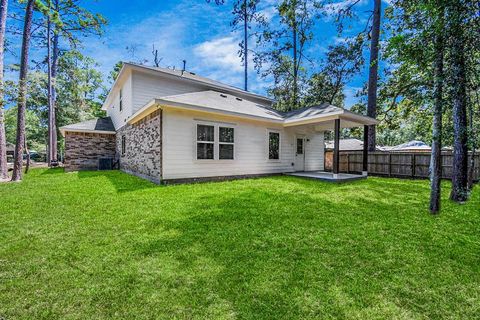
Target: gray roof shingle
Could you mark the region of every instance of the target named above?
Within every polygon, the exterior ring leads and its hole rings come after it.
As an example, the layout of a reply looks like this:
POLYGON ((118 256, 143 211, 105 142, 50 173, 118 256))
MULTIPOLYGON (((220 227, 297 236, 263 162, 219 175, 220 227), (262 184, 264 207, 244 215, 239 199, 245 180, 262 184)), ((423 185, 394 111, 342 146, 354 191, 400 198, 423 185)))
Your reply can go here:
POLYGON ((115 128, 112 121, 110 117, 106 117, 102 118, 98 118, 64 126, 59 129, 65 131, 96 131, 115 132, 115 128))
POLYGON ((293 120, 306 118, 331 113, 337 112, 341 112, 345 109, 338 107, 334 106, 327 103, 324 103, 319 105, 308 107, 298 109, 288 112, 284 115, 286 120, 293 120))

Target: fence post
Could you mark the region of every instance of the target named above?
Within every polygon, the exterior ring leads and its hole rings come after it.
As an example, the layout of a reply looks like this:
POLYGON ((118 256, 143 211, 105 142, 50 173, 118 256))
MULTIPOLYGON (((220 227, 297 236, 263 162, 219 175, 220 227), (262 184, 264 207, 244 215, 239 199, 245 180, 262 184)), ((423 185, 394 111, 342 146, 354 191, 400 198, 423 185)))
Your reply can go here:
POLYGON ((415 178, 416 170, 416 163, 415 154, 412 154, 412 166, 411 164, 412 168, 411 170, 412 174, 412 178, 415 178))
POLYGON ((350 170, 350 160, 349 162, 350 155, 351 154, 347 153, 347 161, 346 159, 347 165, 347 173, 351 172, 350 171, 349 168, 350 170))
POLYGON ((392 161, 392 154, 390 153, 388 153, 388 176, 391 177, 392 161))

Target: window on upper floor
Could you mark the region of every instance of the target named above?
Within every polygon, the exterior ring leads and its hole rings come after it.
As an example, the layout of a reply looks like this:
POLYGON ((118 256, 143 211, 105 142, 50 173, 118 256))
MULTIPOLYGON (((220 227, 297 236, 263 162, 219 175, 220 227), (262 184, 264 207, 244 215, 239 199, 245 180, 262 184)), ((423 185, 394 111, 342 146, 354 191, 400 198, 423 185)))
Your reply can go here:
POLYGON ((119 107, 120 113, 123 109, 123 99, 122 94, 123 96, 122 91, 124 90, 120 89, 119 94, 119 107))

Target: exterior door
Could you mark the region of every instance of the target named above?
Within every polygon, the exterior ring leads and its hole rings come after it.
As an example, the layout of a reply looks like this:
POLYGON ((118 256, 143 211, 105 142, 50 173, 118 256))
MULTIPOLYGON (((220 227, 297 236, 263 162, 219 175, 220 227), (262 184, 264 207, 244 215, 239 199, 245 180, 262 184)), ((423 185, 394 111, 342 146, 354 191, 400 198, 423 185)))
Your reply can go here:
POLYGON ((305 169, 305 138, 300 136, 296 136, 295 143, 295 160, 294 167, 295 171, 304 171, 305 169))

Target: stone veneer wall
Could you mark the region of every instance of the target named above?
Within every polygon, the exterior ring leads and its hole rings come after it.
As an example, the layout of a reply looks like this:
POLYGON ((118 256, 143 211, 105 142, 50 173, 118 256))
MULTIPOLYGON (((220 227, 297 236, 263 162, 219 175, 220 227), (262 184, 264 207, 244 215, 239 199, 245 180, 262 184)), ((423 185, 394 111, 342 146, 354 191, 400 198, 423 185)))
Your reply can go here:
POLYGON ((127 124, 117 131, 116 140, 116 146, 121 170, 134 175, 147 179, 156 183, 160 183, 161 175, 161 110, 157 110, 133 125, 127 124), (125 136, 126 140, 125 154, 122 154, 122 136, 125 136))
POLYGON ((65 141, 65 154, 64 165, 66 171, 91 170, 98 170, 99 158, 115 158, 115 134, 88 133, 74 132, 66 132, 65 141))

